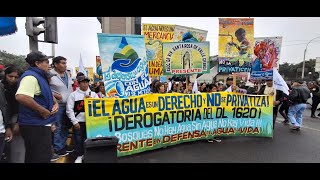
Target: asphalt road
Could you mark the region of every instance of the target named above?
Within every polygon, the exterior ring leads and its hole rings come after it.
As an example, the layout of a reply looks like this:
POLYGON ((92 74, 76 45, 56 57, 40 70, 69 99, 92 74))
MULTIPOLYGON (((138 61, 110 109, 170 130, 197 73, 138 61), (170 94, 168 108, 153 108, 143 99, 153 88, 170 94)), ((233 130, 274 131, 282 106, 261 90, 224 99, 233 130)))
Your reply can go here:
MULTIPOLYGON (((290 130, 290 126, 280 123, 284 120, 279 113, 275 126, 273 138, 249 137, 224 137, 220 143, 216 142, 210 143, 204 140, 184 143, 177 145, 132 155, 118 158, 118 163, 320 163, 320 118, 310 118, 311 111, 308 108, 304 114, 303 127, 300 132, 295 132, 290 130)), ((61 158, 58 162, 73 163, 75 158, 74 155, 71 154, 64 158, 61 158)), ((318 111, 316 115, 320 112, 318 111)))

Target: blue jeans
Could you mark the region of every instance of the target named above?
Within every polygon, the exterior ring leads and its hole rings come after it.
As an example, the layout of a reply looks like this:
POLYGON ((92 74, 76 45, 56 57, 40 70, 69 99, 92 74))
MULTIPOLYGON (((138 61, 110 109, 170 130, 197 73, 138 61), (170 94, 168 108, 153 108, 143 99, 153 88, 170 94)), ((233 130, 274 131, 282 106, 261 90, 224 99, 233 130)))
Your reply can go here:
POLYGON ((55 124, 56 128, 56 129, 53 136, 53 148, 55 152, 61 151, 62 149, 63 151, 66 146, 66 142, 68 137, 68 130, 66 124, 67 121, 70 121, 66 114, 66 104, 59 104, 59 110, 58 110, 56 118, 58 119, 55 124))
POLYGON ((86 139, 87 138, 86 133, 86 127, 85 122, 79 122, 80 128, 81 129, 73 129, 74 133, 75 148, 75 152, 77 156, 81 156, 84 155, 84 142, 86 139))
POLYGON ((288 117, 289 119, 294 126, 302 127, 303 115, 303 114, 306 109, 307 105, 302 103, 300 104, 291 105, 289 108, 288 115, 288 117))

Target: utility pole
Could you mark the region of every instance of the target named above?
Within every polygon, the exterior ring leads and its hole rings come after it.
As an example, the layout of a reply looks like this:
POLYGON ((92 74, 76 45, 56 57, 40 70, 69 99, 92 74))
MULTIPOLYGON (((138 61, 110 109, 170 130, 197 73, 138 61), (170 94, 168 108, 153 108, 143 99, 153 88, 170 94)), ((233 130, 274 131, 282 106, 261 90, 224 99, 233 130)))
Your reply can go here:
POLYGON ((29 44, 30 52, 34 51, 38 51, 38 37, 37 36, 31 37, 33 36, 29 36, 29 44))
POLYGON ((55 57, 55 45, 56 44, 52 43, 52 56, 55 57))

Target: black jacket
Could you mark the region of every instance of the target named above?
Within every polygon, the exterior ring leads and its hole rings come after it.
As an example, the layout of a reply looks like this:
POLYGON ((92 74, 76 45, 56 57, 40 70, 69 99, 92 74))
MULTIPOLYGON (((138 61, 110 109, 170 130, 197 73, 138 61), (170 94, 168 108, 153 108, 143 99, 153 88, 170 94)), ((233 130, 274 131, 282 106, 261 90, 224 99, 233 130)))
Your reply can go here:
POLYGON ((5 95, 5 91, 4 86, 1 82, 0 85, 0 109, 2 113, 3 117, 3 120, 5 128, 11 128, 11 123, 9 118, 8 115, 9 114, 8 109, 7 103, 5 95))
POLYGON ((300 85, 302 86, 293 87, 292 90, 289 95, 289 101, 293 104, 297 104, 306 103, 307 99, 311 97, 310 92, 310 91, 306 86, 300 85))

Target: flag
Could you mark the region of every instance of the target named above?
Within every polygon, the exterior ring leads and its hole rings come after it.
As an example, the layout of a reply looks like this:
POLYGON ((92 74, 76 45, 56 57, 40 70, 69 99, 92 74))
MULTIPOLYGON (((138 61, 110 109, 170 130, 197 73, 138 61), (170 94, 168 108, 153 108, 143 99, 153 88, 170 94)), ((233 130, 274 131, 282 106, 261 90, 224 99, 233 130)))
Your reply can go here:
POLYGON ((172 82, 170 80, 168 83, 167 91, 165 92, 169 92, 171 90, 172 86, 172 82))
POLYGON ((289 88, 287 84, 279 73, 277 69, 275 68, 273 68, 273 83, 274 81, 273 86, 274 88, 283 92, 288 95, 289 95, 289 88))
POLYGON ((83 63, 81 53, 80 54, 79 67, 79 72, 82 72, 87 78, 88 76, 87 71, 86 71, 84 66, 83 63))
POLYGON ((3 36, 12 34, 16 32, 17 32, 16 19, 16 17, 0 17, 0 36, 3 36))
POLYGON ((198 88, 197 79, 195 79, 193 86, 192 93, 197 94, 198 92, 198 88))
POLYGON ((226 89, 225 92, 232 92, 232 86, 228 86, 230 87, 226 89))

